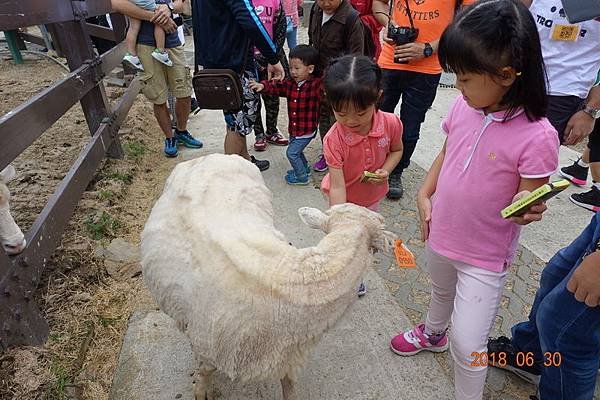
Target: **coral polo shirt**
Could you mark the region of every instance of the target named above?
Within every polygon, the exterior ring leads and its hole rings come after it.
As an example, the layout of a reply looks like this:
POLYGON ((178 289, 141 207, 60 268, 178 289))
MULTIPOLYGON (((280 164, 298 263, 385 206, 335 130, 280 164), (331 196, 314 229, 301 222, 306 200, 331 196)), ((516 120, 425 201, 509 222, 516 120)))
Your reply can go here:
POLYGON ((530 122, 522 109, 503 123, 503 112, 485 115, 481 110, 472 109, 460 95, 455 101, 449 113, 442 123, 442 129, 447 134, 445 156, 437 183, 436 191, 432 199, 433 206, 430 226, 429 245, 435 252, 452 259, 499 273, 511 263, 518 244, 520 226, 501 217, 500 211, 512 202, 512 198, 517 192, 521 178, 542 178, 551 176, 558 167, 559 142, 557 133, 546 118, 530 122))
MULTIPOLYGON (((336 122, 329 131, 323 141, 324 155, 329 167, 343 170, 346 185, 347 201, 361 206, 368 207, 380 201, 386 194, 388 190, 388 184, 377 185, 366 183, 360 181, 364 171, 374 172, 382 167, 393 146, 401 142, 403 128, 399 118, 394 114, 381 111, 375 111, 371 130, 365 137, 346 131, 344 127, 336 122)), ((330 175, 326 174, 321 184, 322 191, 328 195, 330 188, 330 175)))

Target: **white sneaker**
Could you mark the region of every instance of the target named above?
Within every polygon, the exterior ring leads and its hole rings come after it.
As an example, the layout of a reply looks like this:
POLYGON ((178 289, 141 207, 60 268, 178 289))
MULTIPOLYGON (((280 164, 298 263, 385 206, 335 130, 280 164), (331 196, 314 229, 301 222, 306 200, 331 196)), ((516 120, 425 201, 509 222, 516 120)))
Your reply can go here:
POLYGON ((123 60, 139 70, 144 71, 144 70, 143 66, 138 57, 133 55, 127 52, 123 58, 123 60))
POLYGON ((173 64, 169 57, 168 53, 165 51, 164 53, 157 49, 155 49, 152 53, 152 57, 163 64, 169 67, 171 67, 173 64))

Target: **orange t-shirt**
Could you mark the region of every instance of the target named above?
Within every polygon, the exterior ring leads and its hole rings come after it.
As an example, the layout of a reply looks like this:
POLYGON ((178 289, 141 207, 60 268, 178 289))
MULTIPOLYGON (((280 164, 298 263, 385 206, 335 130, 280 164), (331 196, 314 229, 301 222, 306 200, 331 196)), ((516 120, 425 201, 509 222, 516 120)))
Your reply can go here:
MULTIPOLYGON (((420 30, 416 41, 422 43, 430 43, 440 38, 443 32, 453 19, 456 5, 456 0, 408 0, 413 19, 414 26, 420 30)), ((406 70, 430 74, 440 74, 442 70, 436 53, 429 57, 403 64, 395 63, 393 55, 394 51, 392 45, 384 42, 381 54, 378 60, 379 67, 386 69, 406 70)), ((393 22, 398 26, 410 27, 410 22, 407 15, 406 0, 394 0, 393 22)), ((474 3, 476 0, 463 0, 462 5, 468 5, 474 3)))

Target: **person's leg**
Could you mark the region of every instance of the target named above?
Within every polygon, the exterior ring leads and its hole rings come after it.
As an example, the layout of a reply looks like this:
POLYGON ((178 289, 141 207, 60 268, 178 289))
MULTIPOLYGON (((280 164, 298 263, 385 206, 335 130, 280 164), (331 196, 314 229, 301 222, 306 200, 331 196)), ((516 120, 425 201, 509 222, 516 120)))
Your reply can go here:
MULTIPOLYGON (((574 203, 580 206, 595 212, 600 210, 600 121, 596 121, 594 128, 589 137, 587 147, 584 151, 581 158, 578 162, 580 164, 587 163, 591 171, 592 179, 592 187, 589 191, 581 193, 575 193, 570 196, 570 200, 574 203)), ((560 169, 560 173, 564 176, 563 170, 572 170, 576 167, 571 166, 560 169)), ((585 175, 587 180, 587 168, 585 168, 585 175)))
POLYGON ((600 307, 588 307, 585 303, 577 301, 574 296, 566 287, 575 269, 574 267, 571 272, 546 296, 539 308, 536 320, 540 335, 541 350, 544 364, 542 371, 539 388, 541 399, 562 399, 585 400, 593 398, 598 370, 600 363, 600 307))
POLYGON ((319 130, 320 136, 322 141, 325 136, 335 122, 335 118, 333 115, 333 111, 328 101, 322 97, 320 105, 319 130))
POLYGON ((141 25, 141 21, 137 19, 131 17, 127 17, 129 21, 129 25, 126 36, 125 41, 127 50, 131 55, 136 56, 137 54, 136 46, 137 42, 137 38, 141 25))
POLYGON ((302 158, 303 151, 311 140, 310 138, 298 139, 291 136, 290 142, 286 151, 286 155, 293 169, 293 173, 286 174, 285 179, 288 184, 304 185, 309 183, 308 172, 302 158))
POLYGON ((386 112, 393 113, 400 99, 402 92, 400 72, 396 70, 382 69, 382 80, 383 94, 379 105, 379 109, 386 112))
POLYGON ((280 105, 280 100, 278 96, 273 96, 265 95, 263 97, 265 105, 266 117, 266 132, 267 136, 277 135, 278 131, 277 125, 280 105))
POLYGON ((154 24, 154 36, 156 43, 156 48, 162 52, 164 53, 165 52, 165 48, 166 36, 165 32, 158 24, 154 24))
POLYGON ((257 112, 255 123, 253 128, 255 136, 257 140, 265 135, 265 131, 262 120, 262 108, 263 102, 265 95, 261 95, 258 97, 257 112))
POLYGON ((167 74, 169 86, 173 95, 176 99, 175 106, 176 123, 177 123, 174 136, 178 142, 190 148, 199 148, 203 147, 203 143, 199 140, 193 137, 187 129, 189 115, 189 111, 191 107, 191 97, 193 90, 191 80, 191 75, 186 63, 184 52, 182 47, 169 49, 167 51, 172 62, 172 66, 168 68, 161 66, 163 70, 165 70, 167 74))
POLYGON ((170 138, 173 137, 173 134, 171 126, 171 116, 166 102, 162 104, 154 104, 154 114, 161 129, 166 138, 170 138))
POLYGON ((460 262, 454 262, 458 278, 451 322, 450 351, 454 361, 455 387, 455 400, 482 400, 487 366, 487 347, 488 337, 498 310, 507 271, 495 272, 460 262))

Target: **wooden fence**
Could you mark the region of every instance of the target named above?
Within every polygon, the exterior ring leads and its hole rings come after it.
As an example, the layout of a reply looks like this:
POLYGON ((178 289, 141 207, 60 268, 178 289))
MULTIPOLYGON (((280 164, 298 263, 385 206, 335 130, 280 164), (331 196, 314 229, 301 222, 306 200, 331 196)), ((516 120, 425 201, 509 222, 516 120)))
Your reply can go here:
POLYGON ((124 38, 125 23, 122 16, 115 16, 114 31, 100 27, 91 27, 85 22, 86 18, 111 12, 110 0, 0 0, 0 30, 13 31, 20 27, 39 25, 46 25, 53 34, 54 42, 66 58, 72 73, 0 118, 0 171, 26 149, 75 104, 80 101, 91 136, 90 140, 54 192, 26 235, 27 247, 20 255, 10 257, 0 250, 0 350, 20 344, 39 345, 45 342, 48 332, 48 325, 34 300, 34 294, 46 264, 56 248, 82 194, 105 156, 120 158, 123 154, 118 135, 119 126, 124 120, 140 89, 140 81, 134 80, 112 110, 107 99, 102 81, 104 76, 120 64, 125 50, 123 42, 100 57, 95 55, 90 38, 90 33, 119 42, 124 38))

